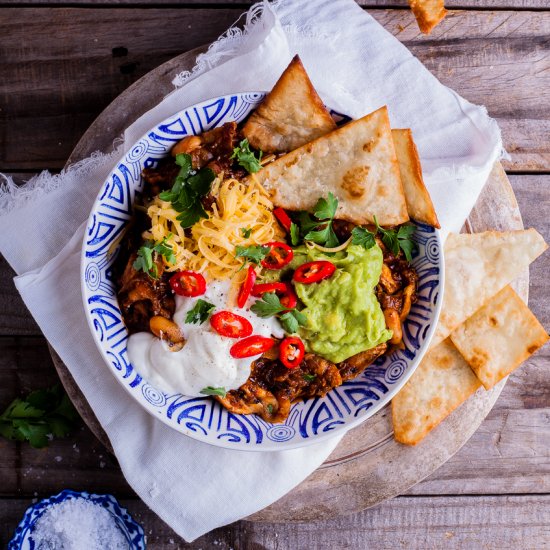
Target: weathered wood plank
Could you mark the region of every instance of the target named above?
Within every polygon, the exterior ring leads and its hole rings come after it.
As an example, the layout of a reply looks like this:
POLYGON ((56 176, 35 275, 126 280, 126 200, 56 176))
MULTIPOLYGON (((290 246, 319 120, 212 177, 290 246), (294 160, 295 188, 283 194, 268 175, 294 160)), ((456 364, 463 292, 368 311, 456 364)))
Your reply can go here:
MULTIPOLYGON (((242 9, 176 9, 169 7, 163 9, 81 9, 53 8, 48 10, 4 8, 0 14, 0 71, 5 76, 0 83, 0 92, 5 99, 0 119, 4 128, 0 144, 0 169, 33 169, 45 167, 60 168, 91 121, 113 98, 144 73, 179 53, 214 39, 238 17, 242 9), (130 26, 134 31, 121 37, 120 24, 130 26), (42 83, 39 88, 27 86, 34 81, 42 83)), ((550 43, 547 36, 550 25, 550 10, 538 12, 484 11, 472 10, 453 12, 428 38, 420 34, 409 10, 398 9, 388 10, 372 10, 373 16, 410 48, 442 82, 456 90, 471 101, 484 104, 501 125, 506 147, 512 155, 512 161, 505 166, 516 171, 549 171, 550 167, 550 43)))
MULTIPOLYGON (((116 491, 126 496, 134 496, 133 492, 125 482, 115 458, 108 454, 104 448, 83 423, 69 438, 54 439, 47 448, 38 450, 25 443, 20 444, 0 438, 0 495, 32 495, 36 492, 43 494, 53 493, 69 486, 84 488, 90 491, 116 491)), ((45 340, 41 338, 8 338, 0 338, 0 413, 15 398, 34 389, 49 387, 59 382, 45 340)))
MULTIPOLYGON (((103 6, 116 7, 130 4, 144 6, 174 6, 175 0, 51 0, 27 0, 23 2, 19 0, 4 0, 0 3, 6 6, 15 6, 23 4, 27 6, 51 6, 68 4, 82 6, 103 6)), ((466 8, 485 9, 514 9, 518 10, 541 9, 549 9, 546 0, 445 0, 445 6, 449 9, 462 9, 466 8)), ((233 6, 249 6, 257 2, 255 0, 187 0, 181 4, 188 6, 218 6, 222 7, 233 6)), ((385 8, 408 7, 408 0, 356 0, 358 4, 365 8, 385 8)))
MULTIPOLYGON (((138 500, 122 500, 121 504, 143 525, 147 538, 147 548, 151 550, 166 550, 176 548, 194 550, 215 548, 220 550, 241 549, 246 550, 261 549, 270 550, 292 548, 306 548, 314 550, 333 548, 378 548, 382 550, 399 548, 462 549, 467 548, 532 549, 547 548, 550 544, 550 495, 543 496, 483 497, 400 497, 376 507, 351 516, 346 516, 332 521, 286 524, 237 522, 227 527, 217 529, 188 545, 138 500)), ((25 510, 31 503, 28 499, 6 499, 0 501, 0 543, 9 541, 25 510)))

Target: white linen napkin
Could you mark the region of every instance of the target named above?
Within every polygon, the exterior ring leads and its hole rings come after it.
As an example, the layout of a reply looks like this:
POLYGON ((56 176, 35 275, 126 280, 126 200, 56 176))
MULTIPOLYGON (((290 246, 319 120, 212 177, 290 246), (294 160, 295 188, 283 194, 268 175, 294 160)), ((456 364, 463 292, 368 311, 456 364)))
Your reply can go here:
POLYGON ((94 199, 116 159, 152 126, 179 110, 204 99, 236 91, 269 90, 295 53, 299 53, 323 100, 336 110, 356 118, 388 103, 393 127, 412 127, 421 156, 427 182, 445 233, 458 230, 475 202, 502 147, 499 129, 483 108, 472 105, 438 82, 404 47, 351 0, 282 0, 273 4, 262 3, 250 8, 244 31, 232 28, 200 58, 193 72, 174 76, 178 89, 127 129, 123 146, 109 154, 97 154, 54 177, 45 172, 19 188, 8 177, 0 188, 0 250, 19 275, 14 282, 42 331, 65 362, 108 435, 126 479, 143 501, 188 542, 212 529, 251 514, 283 496, 319 466, 337 445, 339 438, 299 450, 268 453, 249 453, 212 447, 180 435, 149 415, 118 385, 100 356, 87 326, 81 302, 79 263, 84 224, 94 199))

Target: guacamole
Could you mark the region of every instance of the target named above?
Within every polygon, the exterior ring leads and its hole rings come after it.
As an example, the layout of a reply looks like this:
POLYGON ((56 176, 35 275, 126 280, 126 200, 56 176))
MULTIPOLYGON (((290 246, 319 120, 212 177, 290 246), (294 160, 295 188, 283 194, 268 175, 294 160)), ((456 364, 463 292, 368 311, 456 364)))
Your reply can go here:
POLYGON ((297 248, 291 265, 293 269, 306 262, 325 259, 336 265, 337 270, 330 278, 317 283, 310 284, 294 283, 296 293, 306 307, 302 310, 306 315, 308 320, 306 326, 300 328, 300 334, 308 350, 337 363, 390 339, 393 333, 387 329, 384 316, 374 291, 380 277, 383 260, 382 252, 378 244, 367 250, 357 245, 349 245, 345 250, 329 256, 317 249, 297 248))

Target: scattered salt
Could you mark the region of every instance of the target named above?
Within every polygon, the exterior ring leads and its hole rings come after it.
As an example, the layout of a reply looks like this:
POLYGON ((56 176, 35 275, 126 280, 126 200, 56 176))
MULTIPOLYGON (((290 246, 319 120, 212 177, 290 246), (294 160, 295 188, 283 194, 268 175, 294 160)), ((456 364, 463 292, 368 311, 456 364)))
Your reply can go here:
POLYGON ((56 456, 55 459, 56 462, 61 462, 63 460, 62 456, 56 456))
POLYGON ((99 464, 99 466, 102 470, 106 465, 106 463, 104 461, 100 461, 99 464))
POLYGON ((36 550, 129 550, 129 546, 125 537, 116 524, 114 517, 104 507, 81 498, 67 500, 49 507, 36 523, 32 532, 32 537, 35 543, 36 550))

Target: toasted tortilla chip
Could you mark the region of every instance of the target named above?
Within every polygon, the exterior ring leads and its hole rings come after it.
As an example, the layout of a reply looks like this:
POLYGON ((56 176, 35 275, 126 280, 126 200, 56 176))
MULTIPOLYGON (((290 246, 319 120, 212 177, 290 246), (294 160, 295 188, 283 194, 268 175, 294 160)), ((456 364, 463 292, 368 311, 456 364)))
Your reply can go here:
POLYGON ((535 229, 501 232, 489 231, 476 234, 450 234, 445 244, 445 282, 444 299, 439 321, 431 345, 438 344, 488 301, 494 295, 520 275, 522 271, 548 247, 543 238, 535 229))
POLYGON ((447 15, 447 11, 444 7, 444 0, 409 0, 410 6, 416 19, 421 32, 428 35, 438 23, 447 15))
POLYGON ((531 311, 510 286, 507 286, 475 313, 451 334, 451 340, 469 364, 486 389, 490 389, 503 378, 508 375, 537 350, 548 341, 549 337, 545 330, 531 311))
POLYGON ((250 117, 243 128, 243 133, 252 146, 267 153, 279 153, 291 151, 335 129, 336 125, 313 86, 301 62, 299 56, 295 56, 274 87, 262 103, 250 117))
POLYGON ((434 207, 431 198, 423 180, 421 165, 416 146, 413 140, 411 129, 392 129, 392 133, 402 181, 409 216, 414 219, 421 222, 438 228, 440 227, 434 207))
POLYGON ((275 205, 291 210, 311 210, 320 197, 326 197, 330 191, 338 198, 339 204, 336 217, 360 224, 374 223, 374 215, 381 225, 389 226, 404 223, 409 219, 390 127, 387 108, 383 107, 359 120, 352 121, 330 133, 279 158, 259 171, 255 176, 268 192, 275 205))
POLYGON ((391 401, 393 427, 396 440, 404 444, 415 445, 420 441, 435 427, 479 388, 481 384, 467 363, 451 342, 447 339, 428 352, 410 379, 400 392, 391 401))

